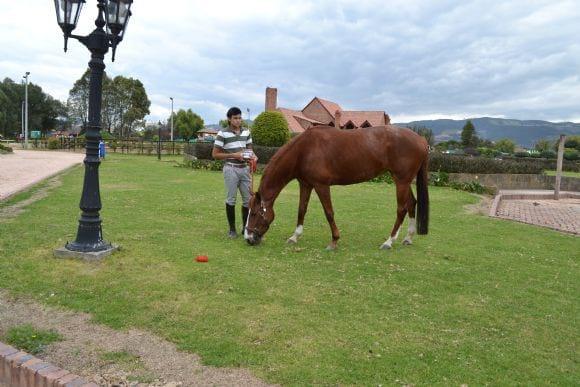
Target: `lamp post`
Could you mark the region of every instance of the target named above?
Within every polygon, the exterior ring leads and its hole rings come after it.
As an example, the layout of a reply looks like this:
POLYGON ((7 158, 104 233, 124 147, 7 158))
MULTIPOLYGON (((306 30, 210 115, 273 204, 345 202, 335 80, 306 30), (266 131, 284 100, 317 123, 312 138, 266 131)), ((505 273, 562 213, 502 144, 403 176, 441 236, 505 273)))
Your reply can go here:
POLYGON ((95 21, 96 28, 87 36, 73 35, 81 10, 85 0, 54 0, 56 11, 57 21, 64 34, 64 51, 67 51, 68 38, 72 37, 87 47, 91 54, 89 65, 90 71, 88 122, 86 126, 86 156, 84 160, 85 170, 83 188, 80 204, 81 213, 75 242, 67 243, 64 248, 55 250, 55 255, 67 257, 71 256, 87 259, 98 259, 110 254, 119 247, 103 241, 101 219, 99 213, 101 206, 98 169, 100 165, 99 154, 99 146, 101 125, 102 81, 105 67, 104 56, 112 47, 112 61, 114 61, 117 45, 122 41, 131 12, 130 10, 133 0, 98 0, 98 15, 95 21))
POLYGON ((28 149, 28 78, 30 74, 30 72, 26 72, 24 76, 23 77, 25 80, 25 100, 24 121, 25 119, 24 128, 24 137, 25 141, 24 146, 25 149, 28 149))
POLYGON ((173 97, 170 97, 171 103, 171 114, 170 118, 171 122, 171 140, 173 143, 174 138, 173 137, 173 101, 174 103, 173 97))

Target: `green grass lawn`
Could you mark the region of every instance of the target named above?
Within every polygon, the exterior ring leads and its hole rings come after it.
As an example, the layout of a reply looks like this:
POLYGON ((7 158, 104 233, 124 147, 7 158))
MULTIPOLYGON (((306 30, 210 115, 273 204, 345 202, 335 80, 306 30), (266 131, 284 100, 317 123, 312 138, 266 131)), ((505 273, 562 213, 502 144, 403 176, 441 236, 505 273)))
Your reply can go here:
POLYGON ((396 201, 393 186, 371 183, 332 188, 337 223, 342 234, 337 252, 324 251, 331 235, 317 197, 313 196, 305 224, 305 233, 297 246, 284 243, 295 228, 299 187, 293 182, 283 191, 276 204, 276 219, 261 246, 248 247, 243 240, 227 240, 222 174, 176 167, 172 162, 158 162, 155 157, 112 155, 101 166, 102 217, 105 240, 120 244, 123 250, 98 263, 54 259, 51 252, 76 236, 83 169, 77 168, 63 175, 63 184, 17 217, 0 222, 0 287, 44 302, 92 314, 95 321, 120 329, 132 327, 146 329, 176 343, 180 349, 200 354, 206 365, 246 367, 269 382, 300 385, 325 384, 520 385, 573 385, 579 382, 580 238, 532 226, 467 214, 462 206, 480 200, 469 193, 430 186, 431 210, 430 235, 416 238, 413 247, 397 243, 391 251, 378 250, 393 225, 396 201), (195 263, 198 254, 208 255, 209 263, 195 263))
MULTIPOLYGON (((573 177, 575 177, 580 178, 580 172, 562 171, 562 176, 573 177)), ((556 175, 556 171, 554 170, 546 170, 545 173, 546 174, 550 176, 554 176, 556 175)))

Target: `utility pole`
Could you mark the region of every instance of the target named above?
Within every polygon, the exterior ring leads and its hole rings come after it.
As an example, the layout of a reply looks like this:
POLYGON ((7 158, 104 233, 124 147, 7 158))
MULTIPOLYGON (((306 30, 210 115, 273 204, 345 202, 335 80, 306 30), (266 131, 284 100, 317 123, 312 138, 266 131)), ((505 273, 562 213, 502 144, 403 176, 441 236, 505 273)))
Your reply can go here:
POLYGON ((25 80, 25 118, 24 135, 25 141, 24 148, 28 150, 28 93, 27 88, 28 90, 28 78, 30 74, 30 72, 26 72, 24 76, 23 77, 25 80))
POLYGON ((171 103, 171 114, 170 118, 171 122, 171 140, 173 143, 174 138, 173 137, 173 101, 174 103, 173 97, 170 97, 171 103))

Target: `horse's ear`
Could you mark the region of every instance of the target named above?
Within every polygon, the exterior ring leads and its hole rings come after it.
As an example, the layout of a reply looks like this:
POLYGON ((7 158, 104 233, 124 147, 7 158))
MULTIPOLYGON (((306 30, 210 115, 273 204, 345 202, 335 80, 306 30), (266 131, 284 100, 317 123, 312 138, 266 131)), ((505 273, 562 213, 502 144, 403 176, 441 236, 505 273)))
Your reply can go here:
POLYGON ((261 202, 261 198, 259 193, 257 190, 255 193, 254 191, 253 197, 254 195, 254 200, 257 202, 261 202))

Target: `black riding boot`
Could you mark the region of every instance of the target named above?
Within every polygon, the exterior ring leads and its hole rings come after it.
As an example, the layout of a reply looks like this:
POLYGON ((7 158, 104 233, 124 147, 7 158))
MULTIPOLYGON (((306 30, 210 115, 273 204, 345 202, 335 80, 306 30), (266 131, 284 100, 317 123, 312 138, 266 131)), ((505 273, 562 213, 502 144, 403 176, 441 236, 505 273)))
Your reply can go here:
POLYGON ((245 227, 246 227, 249 214, 249 208, 244 206, 243 205, 241 209, 242 211, 242 222, 243 220, 242 229, 242 235, 244 235, 245 227))
POLYGON ((229 231, 228 236, 231 238, 237 238, 238 235, 237 235, 235 227, 235 206, 233 205, 226 204, 226 210, 227 218, 229 225, 229 231))

